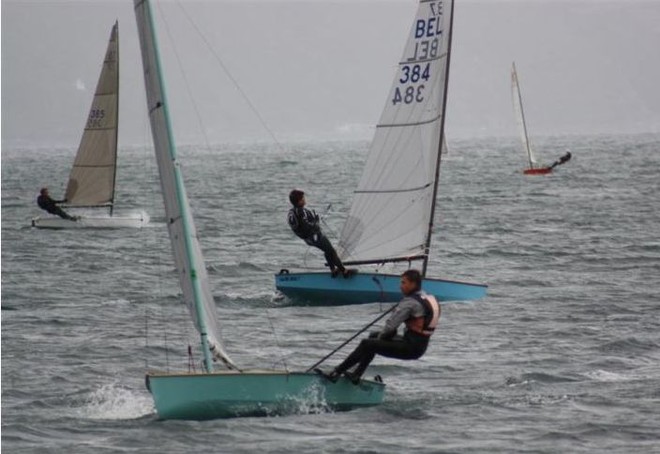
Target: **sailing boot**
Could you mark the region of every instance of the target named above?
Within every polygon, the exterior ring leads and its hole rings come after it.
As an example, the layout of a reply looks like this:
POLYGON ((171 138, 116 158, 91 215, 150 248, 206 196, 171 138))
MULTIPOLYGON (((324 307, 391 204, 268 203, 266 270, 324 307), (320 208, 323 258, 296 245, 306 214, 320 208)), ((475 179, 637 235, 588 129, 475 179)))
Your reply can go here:
POLYGON ((341 374, 335 369, 331 372, 329 374, 324 372, 324 371, 319 368, 314 368, 314 372, 319 375, 333 383, 336 383, 339 378, 341 374))
POLYGON ((358 385, 359 384, 361 379, 361 375, 356 372, 354 372, 346 371, 342 374, 351 381, 354 385, 358 385))

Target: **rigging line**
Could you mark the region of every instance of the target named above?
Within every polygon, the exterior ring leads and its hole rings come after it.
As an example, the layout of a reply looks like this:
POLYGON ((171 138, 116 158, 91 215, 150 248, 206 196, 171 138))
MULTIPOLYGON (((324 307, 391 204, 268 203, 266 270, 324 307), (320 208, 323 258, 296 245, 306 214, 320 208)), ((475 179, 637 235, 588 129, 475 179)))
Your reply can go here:
POLYGON ((266 308, 266 316, 269 322, 270 327, 272 332, 275 339, 276 344, 279 351, 280 360, 284 367, 285 371, 289 371, 286 361, 286 358, 284 354, 280 343, 274 326, 268 308, 266 308))
MULTIPOLYGON (((168 23, 164 13, 159 3, 157 3, 159 12, 163 22, 165 25, 166 32, 171 43, 180 71, 182 75, 188 96, 194 109, 201 132, 204 137, 205 145, 208 152, 211 152, 211 145, 200 113, 191 90, 183 65, 176 47, 176 43, 173 37, 168 23)), ((218 330, 219 341, 224 342, 222 331, 218 330)), ((174 219, 170 219, 170 224, 182 218, 178 217, 174 219)), ((196 232, 193 236, 197 238, 196 232)))
POLYGON ((248 96, 238 83, 213 47, 209 42, 183 6, 181 2, 176 2, 190 23, 221 67, 236 89, 243 98, 256 117, 275 143, 280 149, 280 151, 286 151, 285 147, 278 141, 275 135, 248 96))
POLYGON ((366 325, 347 340, 328 354, 307 369, 306 372, 310 372, 328 359, 358 336, 368 329, 395 309, 398 305, 397 303, 390 308, 386 311, 382 312, 378 317, 371 322, 366 325))
POLYGON ((188 79, 184 70, 183 65, 176 47, 176 43, 171 33, 170 28, 164 13, 161 8, 160 3, 156 3, 162 20, 165 26, 165 29, 169 39, 172 44, 172 48, 177 61, 178 66, 183 78, 187 93, 198 121, 205 143, 207 151, 211 149, 208 137, 206 133, 206 127, 205 127, 200 113, 192 93, 188 79))
POLYGON ((145 304, 145 313, 144 311, 145 319, 144 331, 145 343, 145 352, 148 352, 147 353, 144 358, 145 364, 145 371, 149 369, 149 363, 148 361, 149 357, 148 353, 149 349, 148 334, 149 336, 148 327, 149 316, 148 309, 148 305, 145 304))

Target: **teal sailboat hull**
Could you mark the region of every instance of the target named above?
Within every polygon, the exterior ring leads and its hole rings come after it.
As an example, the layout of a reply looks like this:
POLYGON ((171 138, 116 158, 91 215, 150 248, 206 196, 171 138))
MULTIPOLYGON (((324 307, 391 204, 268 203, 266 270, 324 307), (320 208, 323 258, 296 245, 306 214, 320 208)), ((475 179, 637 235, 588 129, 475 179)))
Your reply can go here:
POLYGON ((264 416, 325 411, 344 411, 364 407, 379 405, 384 398, 385 386, 382 382, 362 380, 356 385, 344 377, 334 383, 314 373, 275 371, 254 371, 242 372, 229 371, 214 373, 176 374, 148 373, 146 379, 148 388, 152 394, 159 419, 203 420, 249 416, 264 416))
MULTIPOLYGON (((312 272, 292 273, 284 270, 275 276, 276 289, 295 301, 306 303, 324 305, 341 305, 380 302, 397 302, 401 300, 402 296, 400 289, 400 275, 396 274, 364 273, 360 272, 348 278, 338 277, 332 278, 329 272, 312 272)), ((422 287, 425 292, 433 295, 440 301, 467 301, 485 297, 488 285, 439 279, 424 278, 422 287)))

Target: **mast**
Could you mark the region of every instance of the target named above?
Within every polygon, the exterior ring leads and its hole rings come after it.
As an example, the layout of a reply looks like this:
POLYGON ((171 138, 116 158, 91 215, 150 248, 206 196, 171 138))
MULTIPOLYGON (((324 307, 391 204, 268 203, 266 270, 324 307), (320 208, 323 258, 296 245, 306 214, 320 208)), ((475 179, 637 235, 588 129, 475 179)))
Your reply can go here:
MULTIPOLYGON (((109 215, 112 216, 114 207, 115 190, 116 186, 117 164, 117 159, 119 153, 115 152, 114 171, 113 176, 112 187, 112 191, 110 200, 109 215)), ((120 91, 119 88, 120 80, 117 76, 117 93, 115 107, 117 114, 117 123, 115 129, 115 146, 118 150, 118 136, 119 104, 119 95, 120 91)), ((120 65, 119 56, 119 46, 118 25, 118 21, 117 19, 114 26, 114 30, 116 38, 116 57, 117 73, 119 77, 120 72, 119 63, 120 65)))
POLYGON ((193 248, 191 220, 181 172, 174 141, 166 96, 164 80, 157 38, 151 7, 149 0, 134 0, 134 6, 139 34, 145 78, 149 114, 156 155, 160 158, 160 153, 164 153, 169 160, 171 169, 161 165, 163 161, 158 159, 162 185, 164 174, 171 171, 173 175, 174 189, 176 196, 176 207, 179 212, 179 219, 168 218, 168 229, 173 248, 176 249, 173 230, 175 223, 180 223, 183 239, 185 263, 185 272, 192 285, 193 301, 204 359, 205 370, 209 373, 213 371, 212 358, 209 345, 202 298, 203 292, 193 258, 193 248), (155 77, 151 78, 149 73, 151 69, 156 69, 155 77), (155 95, 153 95, 151 83, 155 84, 155 95), (164 136, 158 135, 161 131, 165 132, 164 136), (154 61, 148 60, 151 55, 154 61), (151 68, 151 62, 156 67, 151 68))
POLYGON ((440 132, 434 181, 431 209, 429 220, 429 224, 426 242, 422 270, 422 278, 426 276, 429 258, 436 206, 436 201, 438 188, 443 144, 445 139, 445 134, 444 130, 446 114, 446 109, 448 94, 449 73, 453 30, 454 4, 454 0, 452 0, 451 5, 449 27, 447 54, 447 59, 445 71, 445 83, 443 97, 442 117, 440 121, 440 132))
POLYGON ((528 136, 525 119, 521 93, 518 81, 517 73, 515 65, 515 61, 512 64, 512 75, 514 82, 516 93, 518 100, 518 104, 520 111, 520 117, 525 141, 525 145, 528 157, 529 165, 530 169, 534 168, 530 146, 528 136))

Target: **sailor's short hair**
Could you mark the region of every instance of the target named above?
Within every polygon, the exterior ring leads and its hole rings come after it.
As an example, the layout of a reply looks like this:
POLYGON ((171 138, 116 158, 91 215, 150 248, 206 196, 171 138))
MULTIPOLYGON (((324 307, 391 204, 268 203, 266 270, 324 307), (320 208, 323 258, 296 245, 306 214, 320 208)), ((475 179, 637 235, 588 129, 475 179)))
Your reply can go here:
POLYGON ((414 269, 409 269, 402 273, 402 277, 404 277, 410 281, 411 282, 415 284, 417 289, 421 289, 422 285, 422 278, 421 274, 418 270, 414 269))

